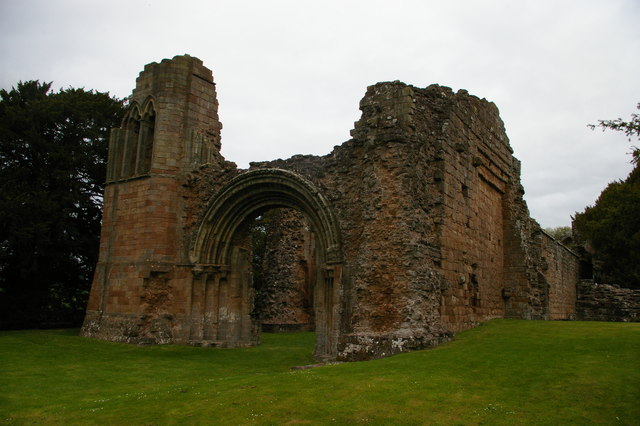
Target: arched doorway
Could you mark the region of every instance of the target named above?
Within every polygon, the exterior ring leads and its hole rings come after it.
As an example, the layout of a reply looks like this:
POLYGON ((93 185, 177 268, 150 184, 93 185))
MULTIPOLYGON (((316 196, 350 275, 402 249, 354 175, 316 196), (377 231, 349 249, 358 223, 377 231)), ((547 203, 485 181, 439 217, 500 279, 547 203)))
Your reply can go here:
POLYGON ((286 207, 298 210, 305 216, 315 233, 317 259, 315 263, 313 294, 316 337, 315 356, 320 359, 335 359, 340 320, 340 302, 342 275, 342 253, 337 222, 326 199, 311 182, 292 172, 279 169, 260 169, 241 174, 224 186, 209 204, 197 234, 191 253, 191 261, 195 264, 190 301, 190 340, 208 342, 214 345, 228 347, 253 345, 259 342, 259 323, 252 317, 253 299, 250 229, 255 217, 270 209, 286 207))

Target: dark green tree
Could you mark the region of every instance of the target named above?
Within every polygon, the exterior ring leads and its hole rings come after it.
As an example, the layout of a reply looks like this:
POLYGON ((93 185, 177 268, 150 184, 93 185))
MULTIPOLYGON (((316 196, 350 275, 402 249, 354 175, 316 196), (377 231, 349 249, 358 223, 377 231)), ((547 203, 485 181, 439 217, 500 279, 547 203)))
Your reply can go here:
MULTIPOLYGON (((580 246, 584 258, 592 264, 595 278, 600 282, 606 282, 632 288, 640 288, 640 171, 639 167, 640 149, 632 145, 632 162, 635 167, 625 180, 610 183, 602 192, 594 205, 588 207, 581 213, 576 213, 573 224, 575 242, 580 246)), ((625 121, 620 118, 615 120, 602 120, 596 125, 590 125, 591 128, 600 127, 604 130, 622 131, 631 141, 635 138, 640 139, 640 114, 631 114, 631 121, 625 121)))
POLYGON ((7 328, 70 324, 81 321, 98 252, 108 135, 111 128, 117 126, 124 110, 123 102, 102 93, 72 88, 51 92, 51 83, 21 82, 10 91, 0 90, 0 327, 7 328))
POLYGON ((631 288, 640 288, 640 170, 637 165, 626 180, 610 183, 600 195, 594 206, 587 207, 584 212, 576 214, 573 223, 575 238, 581 243, 586 255, 591 256, 595 277, 600 282, 605 282, 631 288))

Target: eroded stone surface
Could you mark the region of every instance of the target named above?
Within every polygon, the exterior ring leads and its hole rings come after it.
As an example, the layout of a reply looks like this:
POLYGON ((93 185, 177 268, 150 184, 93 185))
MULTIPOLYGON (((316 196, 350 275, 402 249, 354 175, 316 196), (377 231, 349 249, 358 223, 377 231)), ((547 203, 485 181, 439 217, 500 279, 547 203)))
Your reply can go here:
MULTIPOLYGON (((543 233, 528 211, 520 182, 520 163, 513 155, 495 104, 436 84, 422 89, 394 81, 370 86, 360 104, 362 114, 351 133, 351 138, 323 157, 298 155, 289 159, 251 164, 250 170, 240 170, 220 156, 220 125, 211 74, 198 59, 185 56, 146 66, 132 97, 134 103, 154 106, 154 138, 138 136, 138 149, 154 144, 148 172, 119 174, 113 165, 105 194, 105 215, 100 258, 83 329, 85 335, 119 341, 192 343, 210 346, 243 346, 257 343, 260 318, 271 324, 300 324, 312 320, 317 335, 316 356, 321 359, 357 360, 381 357, 408 350, 434 346, 460 331, 492 318, 565 319, 574 317, 578 269, 577 256, 543 233), (270 277, 263 297, 252 284, 251 224, 255 217, 275 208, 297 209, 305 218, 305 224, 293 216, 284 220, 270 249, 272 254, 265 270, 270 277), (147 281, 154 276, 167 280, 163 285, 147 281), (256 313, 254 297, 266 301, 256 313), (314 311, 305 313, 305 303, 310 303, 314 311)), ((111 142, 111 162, 130 157, 136 145, 123 128, 111 142)))
POLYGON ((578 286, 577 309, 577 320, 605 321, 632 322, 640 322, 640 290, 624 288, 615 285, 603 284, 597 284, 590 280, 581 280, 578 286))
POLYGON ((315 257, 315 242, 308 223, 300 212, 292 209, 277 209, 272 211, 264 225, 264 253, 260 260, 261 280, 254 279, 257 295, 254 309, 264 331, 280 331, 313 330, 315 325, 313 315, 313 276, 315 257))

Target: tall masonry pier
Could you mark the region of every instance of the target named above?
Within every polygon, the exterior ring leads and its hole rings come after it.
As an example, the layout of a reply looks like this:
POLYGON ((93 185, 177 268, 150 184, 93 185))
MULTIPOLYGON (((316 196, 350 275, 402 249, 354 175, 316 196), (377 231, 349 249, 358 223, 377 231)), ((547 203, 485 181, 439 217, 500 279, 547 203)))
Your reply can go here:
POLYGON ((97 266, 83 329, 83 335, 119 341, 138 342, 147 339, 154 342, 184 341, 186 308, 190 295, 188 291, 192 275, 189 263, 188 247, 184 245, 184 201, 182 190, 185 174, 203 164, 210 163, 219 154, 221 125, 217 113, 218 107, 212 73, 197 58, 183 56, 147 65, 137 79, 128 110, 120 128, 111 132, 99 262, 97 266))

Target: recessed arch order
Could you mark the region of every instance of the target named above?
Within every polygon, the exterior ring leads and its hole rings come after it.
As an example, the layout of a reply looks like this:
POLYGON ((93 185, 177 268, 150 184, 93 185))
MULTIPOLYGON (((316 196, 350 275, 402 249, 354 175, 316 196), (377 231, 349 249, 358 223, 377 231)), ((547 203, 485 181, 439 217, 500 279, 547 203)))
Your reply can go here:
POLYGON ((259 169, 246 172, 236 177, 223 187, 211 201, 201 222, 191 253, 192 262, 198 264, 221 265, 228 264, 232 239, 238 227, 249 216, 270 208, 287 207, 299 210, 307 217, 318 236, 325 263, 333 264, 342 262, 342 252, 338 224, 327 200, 313 183, 293 172, 281 169, 259 169))
POLYGON ((192 340, 215 340, 218 344, 227 346, 250 345, 256 342, 256 324, 250 314, 253 308, 251 281, 246 272, 251 263, 246 255, 238 257, 234 244, 235 238, 248 218, 272 208, 285 207, 293 208, 302 212, 315 232, 319 264, 315 274, 314 301, 316 340, 315 356, 319 359, 336 359, 340 313, 342 277, 342 252, 338 224, 327 200, 311 182, 295 173, 280 169, 259 169, 244 173, 234 178, 217 193, 209 204, 198 230, 191 254, 191 260, 195 266, 191 300, 192 340))

